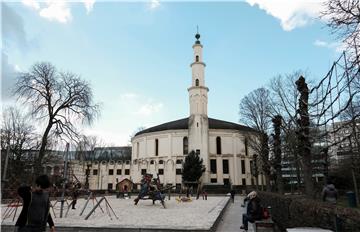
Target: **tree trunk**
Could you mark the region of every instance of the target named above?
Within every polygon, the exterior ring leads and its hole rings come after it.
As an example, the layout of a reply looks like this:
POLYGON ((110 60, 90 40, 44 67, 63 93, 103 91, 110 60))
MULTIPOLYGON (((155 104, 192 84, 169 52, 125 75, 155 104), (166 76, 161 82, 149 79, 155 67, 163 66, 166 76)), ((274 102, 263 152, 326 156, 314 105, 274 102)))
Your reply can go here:
POLYGON ((299 113, 300 117, 297 121, 299 126, 299 129, 297 134, 299 154, 302 158, 302 169, 304 178, 305 188, 305 192, 307 196, 312 197, 314 192, 314 187, 312 177, 312 157, 310 149, 311 145, 309 137, 310 133, 309 132, 310 123, 308 109, 308 104, 309 90, 305 81, 304 77, 300 76, 298 80, 296 81, 297 89, 300 93, 298 114, 299 113))
POLYGON ((284 194, 284 187, 281 168, 282 168, 281 162, 282 160, 281 141, 280 134, 281 136, 281 130, 282 118, 280 115, 276 115, 272 120, 274 128, 274 132, 273 136, 274 142, 273 142, 275 161, 276 179, 277 189, 280 194, 284 194))
POLYGON ((41 147, 40 148, 38 156, 35 160, 34 167, 34 172, 35 176, 37 176, 43 173, 42 162, 46 152, 46 148, 49 134, 52 126, 53 125, 52 120, 53 119, 50 119, 47 126, 45 131, 42 137, 41 147))

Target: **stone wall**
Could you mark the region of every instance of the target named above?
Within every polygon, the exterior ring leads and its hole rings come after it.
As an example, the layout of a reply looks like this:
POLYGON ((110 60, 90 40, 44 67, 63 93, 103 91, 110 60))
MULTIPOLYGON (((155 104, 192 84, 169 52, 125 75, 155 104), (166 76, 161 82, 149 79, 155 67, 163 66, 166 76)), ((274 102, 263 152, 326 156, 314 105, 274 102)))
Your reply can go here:
POLYGON ((360 231, 360 210, 331 205, 327 203, 304 198, 303 196, 285 196, 273 193, 260 192, 259 194, 263 206, 271 206, 271 213, 273 219, 281 230, 285 231, 286 228, 299 227, 318 227, 335 231, 360 231))

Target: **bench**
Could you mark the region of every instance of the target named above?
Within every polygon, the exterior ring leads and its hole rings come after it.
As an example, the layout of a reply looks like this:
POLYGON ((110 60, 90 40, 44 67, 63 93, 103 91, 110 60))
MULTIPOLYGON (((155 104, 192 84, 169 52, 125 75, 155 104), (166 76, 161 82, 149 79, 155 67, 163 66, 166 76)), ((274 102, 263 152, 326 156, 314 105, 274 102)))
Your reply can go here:
POLYGON ((275 224, 271 218, 268 218, 270 219, 266 219, 257 221, 256 220, 253 224, 254 231, 257 232, 264 231, 262 232, 275 231, 275 224))

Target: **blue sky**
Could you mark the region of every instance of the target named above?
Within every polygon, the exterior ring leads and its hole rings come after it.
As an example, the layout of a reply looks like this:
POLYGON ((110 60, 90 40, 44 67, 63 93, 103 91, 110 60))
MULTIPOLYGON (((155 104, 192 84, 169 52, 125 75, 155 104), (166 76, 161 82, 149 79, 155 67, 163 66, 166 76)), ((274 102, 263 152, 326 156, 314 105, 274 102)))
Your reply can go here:
POLYGON ((339 55, 339 45, 330 34, 323 21, 316 18, 321 7, 318 1, 250 0, 246 2, 176 2, 166 1, 118 2, 98 2, 87 0, 83 2, 38 2, 27 0, 20 2, 10 2, 2 3, 2 100, 3 106, 13 104, 13 97, 8 96, 7 91, 15 80, 16 72, 27 71, 32 64, 39 61, 49 61, 61 70, 67 70, 78 74, 91 83, 95 96, 95 101, 102 104, 101 117, 90 127, 83 128, 85 133, 99 136, 109 145, 127 145, 130 135, 139 127, 148 127, 188 116, 189 110, 187 89, 191 83, 192 46, 195 40, 196 26, 199 25, 200 39, 203 46, 204 60, 206 64, 205 79, 209 92, 208 112, 210 117, 238 123, 238 105, 242 97, 257 88, 267 85, 270 79, 279 74, 285 74, 300 69, 306 70, 312 79, 318 79, 324 76, 332 63, 339 55))

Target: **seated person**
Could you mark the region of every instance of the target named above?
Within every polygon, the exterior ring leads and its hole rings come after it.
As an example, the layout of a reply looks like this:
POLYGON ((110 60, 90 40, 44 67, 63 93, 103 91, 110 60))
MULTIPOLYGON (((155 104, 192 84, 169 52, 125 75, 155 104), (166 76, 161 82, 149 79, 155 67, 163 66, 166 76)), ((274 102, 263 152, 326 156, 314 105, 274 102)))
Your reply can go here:
POLYGON ((243 224, 240 228, 240 229, 244 229, 246 232, 248 229, 248 222, 254 223, 256 220, 261 220, 262 218, 262 212, 260 204, 260 199, 255 191, 253 191, 248 194, 248 198, 249 200, 247 206, 247 210, 246 214, 243 214, 242 221, 243 219, 243 224))

